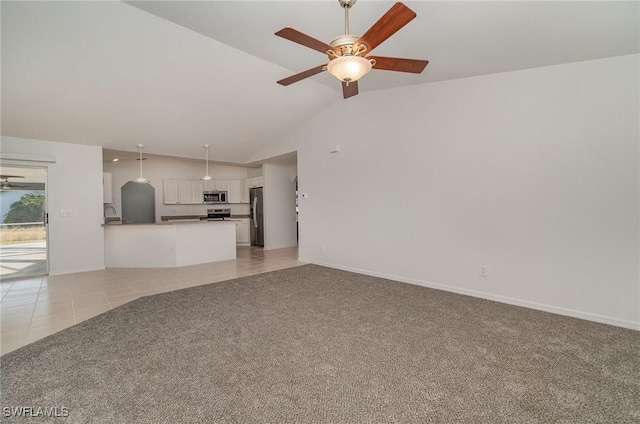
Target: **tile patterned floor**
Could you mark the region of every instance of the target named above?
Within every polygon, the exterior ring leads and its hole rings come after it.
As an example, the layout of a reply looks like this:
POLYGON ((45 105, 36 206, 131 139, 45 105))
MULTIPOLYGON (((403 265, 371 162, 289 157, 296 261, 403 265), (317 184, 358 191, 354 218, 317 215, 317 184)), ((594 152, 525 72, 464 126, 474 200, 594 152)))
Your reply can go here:
POLYGON ((297 248, 282 249, 265 251, 259 248, 238 247, 237 259, 178 268, 124 269, 111 269, 56 276, 47 276, 28 279, 0 282, 0 354, 6 353, 138 298, 143 296, 211 283, 296 266, 304 264, 297 261, 297 248))

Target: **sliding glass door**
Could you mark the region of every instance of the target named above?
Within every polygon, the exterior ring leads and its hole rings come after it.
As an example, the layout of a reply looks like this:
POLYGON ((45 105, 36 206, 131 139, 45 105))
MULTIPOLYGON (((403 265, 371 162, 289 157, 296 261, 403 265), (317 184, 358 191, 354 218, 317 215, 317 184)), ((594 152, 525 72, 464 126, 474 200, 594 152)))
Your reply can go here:
POLYGON ((48 274, 47 229, 46 198, 46 168, 9 166, 0 165, 0 279, 4 280, 13 279, 19 279, 48 274))

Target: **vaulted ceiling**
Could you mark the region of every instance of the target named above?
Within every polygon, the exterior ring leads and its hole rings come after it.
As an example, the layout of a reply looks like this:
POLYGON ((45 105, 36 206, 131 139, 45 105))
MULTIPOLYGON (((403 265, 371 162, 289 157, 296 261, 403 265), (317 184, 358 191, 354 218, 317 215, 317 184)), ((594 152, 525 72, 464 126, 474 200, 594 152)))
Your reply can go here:
MULTIPOLYGON (((635 1, 572 2, 504 1, 489 2, 405 1, 418 17, 375 50, 376 55, 429 59, 430 63, 423 74, 417 75, 374 70, 359 82, 360 96, 343 100, 339 81, 326 72, 284 88, 274 81, 328 61, 324 55, 273 35, 287 25, 327 42, 344 32, 343 11, 336 0, 316 1, 235 1, 31 2, 2 1, 2 135, 97 145, 113 150, 136 151, 136 144, 143 143, 147 153, 192 158, 203 158, 203 144, 211 144, 214 160, 245 164, 257 148, 285 134, 312 115, 336 102, 363 101, 375 90, 629 54, 639 53, 639 3, 635 1)), ((351 11, 351 32, 361 36, 394 2, 359 0, 351 11)))

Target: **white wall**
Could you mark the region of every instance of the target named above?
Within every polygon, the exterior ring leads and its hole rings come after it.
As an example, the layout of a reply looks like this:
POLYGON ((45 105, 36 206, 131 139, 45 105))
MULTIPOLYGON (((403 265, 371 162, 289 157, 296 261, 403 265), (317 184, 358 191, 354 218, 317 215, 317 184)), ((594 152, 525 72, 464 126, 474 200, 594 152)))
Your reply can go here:
POLYGON ((639 279, 639 55, 626 56, 365 93, 332 106, 293 132, 291 137, 264 154, 275 156, 298 146, 299 191, 310 195, 300 203, 300 260, 349 269, 632 328, 640 328, 639 279), (488 268, 488 277, 478 276, 480 265, 488 268), (330 146, 339 144, 342 152, 329 154, 330 146), (337 130, 328 138, 326 122, 337 130))
MULTIPOLYGON (((104 269, 104 253, 102 195, 102 147, 7 137, 2 136, 0 150, 3 154, 42 155, 55 157, 55 163, 40 164, 47 167, 47 208, 49 215, 49 229, 48 238, 50 275, 100 269, 104 269), (71 216, 60 216, 60 210, 72 210, 71 216)), ((25 162, 4 162, 18 165, 25 162)))
POLYGON ((265 250, 297 246, 296 225, 295 180, 297 173, 297 166, 271 163, 266 163, 262 166, 264 181, 264 202, 265 250))
MULTIPOLYGON (((143 163, 143 174, 145 178, 149 179, 155 190, 156 208, 156 221, 160 221, 160 216, 173 215, 206 215, 206 211, 212 205, 163 205, 163 179, 198 180, 205 174, 205 161, 153 156, 149 156, 143 163)), ((104 163, 105 172, 111 172, 113 179, 113 205, 117 211, 116 216, 121 216, 121 187, 128 182, 138 177, 140 173, 139 161, 127 160, 116 162, 104 163)), ((240 166, 231 166, 215 164, 209 162, 209 174, 216 179, 245 179, 247 175, 247 168, 240 166)), ((224 206, 232 209, 232 214, 249 214, 249 206, 237 204, 224 206)), ((107 210, 107 217, 114 216, 113 211, 107 210)))

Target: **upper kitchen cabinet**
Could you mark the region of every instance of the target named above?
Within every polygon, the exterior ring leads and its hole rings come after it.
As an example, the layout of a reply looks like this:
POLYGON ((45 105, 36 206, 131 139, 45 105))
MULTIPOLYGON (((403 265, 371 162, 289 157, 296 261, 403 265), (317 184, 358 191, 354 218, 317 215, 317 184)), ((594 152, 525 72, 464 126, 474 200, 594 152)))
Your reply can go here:
POLYGON ((264 183, 264 179, 263 176, 258 176, 260 177, 256 177, 248 178, 246 180, 246 188, 248 189, 250 188, 263 187, 264 183))
POLYGON ((178 181, 178 204, 190 204, 194 203, 194 196, 193 185, 191 181, 178 181))
POLYGON ((216 191, 216 184, 215 180, 206 180, 208 181, 203 181, 203 191, 216 191))
POLYGON ((203 204, 203 191, 227 191, 227 203, 248 203, 248 189, 246 201, 243 197, 245 191, 241 180, 213 180, 209 181, 197 180, 163 180, 163 204, 203 204))
POLYGON ((203 192, 206 191, 205 185, 206 187, 206 181, 200 180, 195 180, 197 181, 192 181, 193 199, 195 204, 203 203, 203 192))
POLYGON ((103 204, 109 204, 113 203, 113 192, 112 177, 112 173, 106 171, 103 175, 103 204))
POLYGON ((228 203, 242 203, 242 184, 240 180, 227 180, 227 199, 228 203))
POLYGON ((203 202, 202 192, 204 186, 202 181, 172 180, 163 180, 163 204, 202 204, 203 202))
POLYGON ((215 182, 215 190, 218 191, 228 191, 228 181, 226 180, 214 180, 215 182))
POLYGON ((178 180, 163 180, 163 204, 178 204, 178 180))
POLYGON ((241 181, 241 203, 248 203, 250 202, 250 198, 249 189, 247 185, 247 181, 246 179, 241 181))

